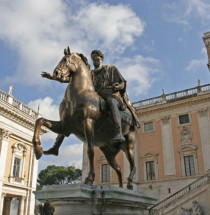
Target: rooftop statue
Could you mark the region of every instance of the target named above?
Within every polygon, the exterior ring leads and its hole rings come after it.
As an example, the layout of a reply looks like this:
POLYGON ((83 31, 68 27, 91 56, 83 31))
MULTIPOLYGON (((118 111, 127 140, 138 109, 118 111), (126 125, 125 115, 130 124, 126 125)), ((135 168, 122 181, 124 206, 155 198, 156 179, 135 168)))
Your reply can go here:
POLYGON ((68 84, 63 100, 60 105, 59 109, 60 117, 60 121, 54 121, 43 118, 38 118, 35 124, 34 136, 32 141, 34 146, 34 150, 37 160, 41 157, 43 153, 47 155, 51 154, 58 155, 59 148, 64 138, 72 134, 76 135, 77 137, 88 145, 89 172, 84 184, 92 185, 95 177, 94 168, 94 151, 93 146, 98 146, 105 156, 109 164, 117 172, 120 187, 123 187, 120 167, 117 163, 115 157, 122 149, 126 155, 130 165, 130 174, 128 178, 127 189, 133 189, 132 181, 136 170, 134 162, 133 148, 136 141, 135 132, 135 127, 139 127, 139 123, 132 105, 126 94, 126 82, 116 67, 112 65, 102 66, 104 56, 102 52, 98 50, 94 50, 91 54, 92 61, 95 68, 91 71, 87 59, 83 54, 71 53, 69 47, 64 51, 64 56, 55 69, 52 75, 45 72, 42 73, 42 77, 68 84), (47 151, 43 151, 39 135, 42 124, 52 131, 58 134, 54 146, 47 151))

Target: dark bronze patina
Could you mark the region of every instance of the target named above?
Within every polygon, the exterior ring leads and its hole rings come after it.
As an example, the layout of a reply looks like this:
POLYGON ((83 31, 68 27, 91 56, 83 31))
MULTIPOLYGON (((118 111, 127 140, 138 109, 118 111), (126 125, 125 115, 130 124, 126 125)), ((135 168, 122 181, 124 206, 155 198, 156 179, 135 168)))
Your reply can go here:
POLYGON ((43 72, 41 77, 59 81, 63 83, 69 83, 65 92, 64 98, 59 107, 60 121, 53 121, 42 118, 37 119, 35 125, 34 136, 32 141, 34 146, 34 150, 37 160, 41 157, 43 153, 58 155, 58 151, 63 139, 71 134, 75 134, 80 139, 88 144, 89 172, 84 184, 92 185, 95 177, 94 168, 94 146, 98 146, 104 154, 109 164, 117 172, 120 187, 123 187, 120 167, 117 163, 115 158, 121 149, 124 151, 130 164, 130 174, 128 178, 127 189, 133 189, 132 180, 136 170, 134 162, 133 148, 135 141, 135 127, 139 125, 133 109, 125 95, 126 82, 115 66, 102 66, 103 54, 96 49, 91 55, 95 68, 92 72, 86 58, 81 54, 75 53, 71 53, 69 47, 64 51, 64 56, 53 72, 53 75, 43 72), (52 131, 58 134, 54 146, 47 151, 43 152, 39 135, 42 124, 52 131), (112 76, 107 77, 107 73, 112 76))

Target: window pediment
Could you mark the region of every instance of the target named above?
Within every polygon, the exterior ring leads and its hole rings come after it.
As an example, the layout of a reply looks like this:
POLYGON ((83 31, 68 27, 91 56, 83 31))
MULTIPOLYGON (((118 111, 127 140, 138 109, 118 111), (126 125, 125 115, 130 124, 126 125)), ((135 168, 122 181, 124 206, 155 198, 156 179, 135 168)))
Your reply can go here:
POLYGON ((194 144, 184 144, 182 145, 178 148, 179 153, 180 152, 189 151, 196 151, 198 148, 198 146, 194 144))

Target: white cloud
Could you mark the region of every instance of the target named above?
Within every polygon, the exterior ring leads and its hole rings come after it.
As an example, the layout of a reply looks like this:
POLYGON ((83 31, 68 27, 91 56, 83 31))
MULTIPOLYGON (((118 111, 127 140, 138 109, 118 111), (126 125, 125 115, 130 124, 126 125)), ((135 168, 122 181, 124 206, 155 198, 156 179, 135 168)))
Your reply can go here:
POLYGON ((136 95, 145 95, 159 75, 160 75, 161 71, 160 64, 158 60, 150 57, 144 57, 139 55, 133 58, 124 58, 120 59, 117 63, 119 69, 126 80, 127 80, 128 84, 128 90, 135 94, 136 95))
POLYGON ((55 104, 54 103, 54 99, 50 97, 46 97, 42 99, 37 99, 29 102, 28 105, 29 106, 34 109, 37 109, 38 105, 40 108, 40 114, 45 118, 53 120, 59 120, 59 106, 55 104))
MULTIPOLYGON (((29 106, 35 110, 37 110, 37 107, 40 106, 40 113, 44 118, 55 121, 59 121, 59 109, 58 105, 54 104, 54 100, 53 99, 49 97, 46 97, 42 99, 37 99, 29 102, 28 105, 29 106)), ((57 135, 57 134, 54 133, 50 131, 47 133, 42 135, 42 140, 46 141, 47 140, 51 139, 55 139, 57 135)))
POLYGON ((201 57, 197 59, 193 59, 189 62, 187 68, 186 66, 186 71, 193 72, 191 71, 195 71, 199 72, 199 69, 203 68, 205 65, 206 67, 206 65, 208 61, 206 58, 207 54, 206 53, 206 49, 205 47, 201 49, 200 54, 201 52, 201 57))
POLYGON ((197 69, 197 72, 199 68, 203 67, 206 63, 205 59, 201 58, 203 59, 195 59, 191 60, 186 68, 187 71, 196 71, 197 69))
POLYGON ((77 168, 82 168, 82 164, 83 148, 83 144, 81 143, 76 143, 78 144, 74 144, 63 147, 60 148, 59 155, 57 156, 46 155, 48 156, 43 155, 39 162, 39 170, 45 169, 48 165, 58 165, 69 166, 73 165, 77 168))
POLYGON ((116 52, 116 50, 120 52, 123 51, 128 46, 133 45, 135 37, 140 36, 143 32, 145 23, 143 23, 129 7, 121 4, 112 6, 108 4, 103 4, 99 5, 95 3, 81 9, 75 18, 82 30, 87 33, 87 37, 90 42, 91 40, 93 45, 99 45, 97 42, 101 40, 103 49, 107 49, 110 51, 116 52))
POLYGON ((167 16, 165 17, 167 21, 172 22, 179 24, 186 25, 184 26, 190 27, 190 23, 192 20, 193 19, 198 19, 200 20, 202 24, 207 25, 209 24, 210 18, 210 12, 209 14, 210 8, 210 4, 208 0, 188 0, 182 1, 184 0, 180 0, 164 6, 167 8, 168 12, 169 11, 167 16))
POLYGON ((98 48, 105 49, 117 53, 121 52, 127 47, 132 45, 137 37, 141 35, 144 29, 144 25, 138 16, 134 13, 132 9, 125 5, 119 4, 114 6, 103 3, 88 3, 87 1, 80 3, 73 1, 68 6, 65 0, 33 0, 29 1, 25 0, 2 0, 0 7, 0 39, 8 43, 13 50, 18 54, 18 61, 17 70, 13 77, 6 77, 3 82, 20 82, 26 85, 45 85, 50 83, 40 77, 40 72, 45 70, 51 72, 63 55, 63 50, 68 44, 74 52, 81 52, 88 56, 93 48, 98 48))

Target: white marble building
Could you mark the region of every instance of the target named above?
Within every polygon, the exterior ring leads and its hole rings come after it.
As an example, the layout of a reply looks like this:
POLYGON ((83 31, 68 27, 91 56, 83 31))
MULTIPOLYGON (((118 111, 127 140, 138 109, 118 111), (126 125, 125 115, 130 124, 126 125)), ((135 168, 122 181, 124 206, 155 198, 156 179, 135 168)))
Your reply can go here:
MULTIPOLYGON (((10 86, 8 94, 0 90, 0 215, 33 215, 34 213, 35 198, 33 192, 36 188, 38 162, 34 155, 31 141, 32 139, 35 121, 39 114, 16 99, 12 95, 12 87, 10 86)), ((43 128, 42 132, 46 132, 47 130, 43 128)))

